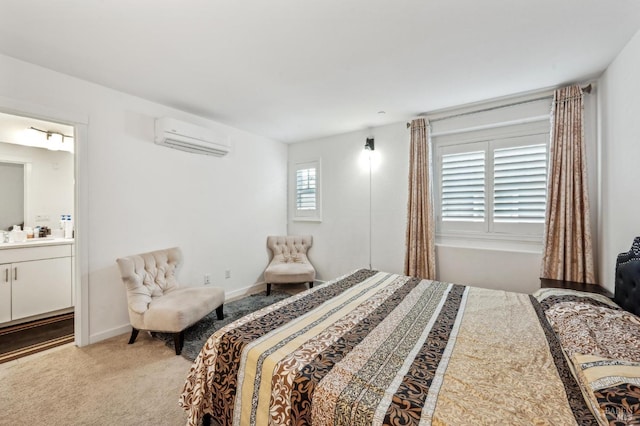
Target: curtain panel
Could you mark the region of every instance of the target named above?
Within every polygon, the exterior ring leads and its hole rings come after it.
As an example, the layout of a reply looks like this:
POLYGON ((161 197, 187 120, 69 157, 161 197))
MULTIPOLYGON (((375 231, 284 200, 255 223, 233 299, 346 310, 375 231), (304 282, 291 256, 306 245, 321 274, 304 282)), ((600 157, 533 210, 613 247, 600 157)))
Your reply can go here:
POLYGON ((552 131, 550 149, 550 159, 547 192, 547 204, 545 224, 544 247, 541 271, 541 277, 550 279, 572 281, 584 283, 595 283, 588 195, 583 120, 584 103, 582 90, 578 85, 555 90, 552 112, 552 131))
POLYGON ((409 189, 406 237, 406 250, 404 274, 427 279, 436 279, 435 247, 435 233, 432 180, 431 170, 432 170, 428 128, 425 118, 412 120, 411 127, 409 189))

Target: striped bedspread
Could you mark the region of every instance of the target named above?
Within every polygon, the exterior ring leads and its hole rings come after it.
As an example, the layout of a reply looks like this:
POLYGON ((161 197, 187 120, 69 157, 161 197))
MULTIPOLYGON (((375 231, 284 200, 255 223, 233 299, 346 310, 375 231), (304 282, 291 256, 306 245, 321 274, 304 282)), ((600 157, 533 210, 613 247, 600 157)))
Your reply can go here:
POLYGON ((563 355, 558 339, 545 319, 540 305, 533 296, 424 280, 383 272, 360 270, 350 275, 291 297, 225 326, 210 337, 192 366, 179 403, 189 413, 189 425, 197 425, 204 414, 209 414, 221 425, 372 425, 385 424, 464 425, 499 424, 582 425, 597 424, 563 355))

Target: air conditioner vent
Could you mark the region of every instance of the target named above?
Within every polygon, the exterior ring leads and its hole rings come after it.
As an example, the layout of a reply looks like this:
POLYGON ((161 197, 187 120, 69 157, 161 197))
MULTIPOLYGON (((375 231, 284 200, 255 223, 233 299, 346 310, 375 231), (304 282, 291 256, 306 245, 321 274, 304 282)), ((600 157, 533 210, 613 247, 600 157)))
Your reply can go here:
POLYGON ((155 124, 155 143, 164 146, 188 152, 219 157, 227 155, 230 151, 229 136, 223 136, 211 130, 185 122, 170 118, 158 118, 155 124))

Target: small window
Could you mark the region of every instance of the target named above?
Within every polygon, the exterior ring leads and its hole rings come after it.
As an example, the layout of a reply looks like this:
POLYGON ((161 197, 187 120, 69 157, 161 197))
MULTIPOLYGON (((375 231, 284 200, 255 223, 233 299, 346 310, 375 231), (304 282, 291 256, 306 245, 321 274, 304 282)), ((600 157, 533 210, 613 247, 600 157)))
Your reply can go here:
POLYGON ((295 189, 294 200, 294 220, 298 220, 321 221, 320 179, 320 160, 294 164, 293 183, 295 189))

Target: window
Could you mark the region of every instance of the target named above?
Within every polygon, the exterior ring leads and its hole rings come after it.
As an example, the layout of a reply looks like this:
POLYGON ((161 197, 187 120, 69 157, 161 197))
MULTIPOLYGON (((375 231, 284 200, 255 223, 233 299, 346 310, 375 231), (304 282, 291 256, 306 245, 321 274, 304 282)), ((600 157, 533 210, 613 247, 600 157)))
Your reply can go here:
POLYGON ((503 250, 539 250, 542 244, 545 218, 552 91, 540 91, 535 93, 435 112, 429 115, 431 144, 433 151, 433 191, 436 225, 436 243, 484 249, 489 248, 503 250))
POLYGON ((293 169, 293 185, 295 189, 294 198, 294 220, 298 220, 321 221, 321 215, 320 180, 320 160, 301 163, 295 163, 293 169))
POLYGON ((508 236, 515 237, 542 236, 545 218, 547 169, 548 133, 458 143, 445 144, 437 148, 438 217, 438 232, 443 233, 472 235, 498 238, 508 236))

